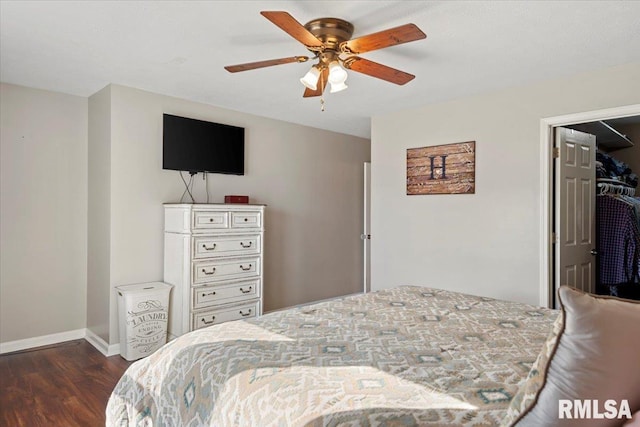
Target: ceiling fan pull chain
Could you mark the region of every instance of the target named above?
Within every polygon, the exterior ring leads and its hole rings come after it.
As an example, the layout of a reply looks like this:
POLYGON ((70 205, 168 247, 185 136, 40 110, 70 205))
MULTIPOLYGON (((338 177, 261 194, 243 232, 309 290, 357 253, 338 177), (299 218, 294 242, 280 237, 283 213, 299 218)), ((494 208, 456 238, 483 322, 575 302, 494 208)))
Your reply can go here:
POLYGON ((321 112, 324 112, 325 110, 325 103, 323 95, 326 83, 324 80, 324 73, 321 73, 320 76, 321 97, 320 99, 321 107, 321 112))

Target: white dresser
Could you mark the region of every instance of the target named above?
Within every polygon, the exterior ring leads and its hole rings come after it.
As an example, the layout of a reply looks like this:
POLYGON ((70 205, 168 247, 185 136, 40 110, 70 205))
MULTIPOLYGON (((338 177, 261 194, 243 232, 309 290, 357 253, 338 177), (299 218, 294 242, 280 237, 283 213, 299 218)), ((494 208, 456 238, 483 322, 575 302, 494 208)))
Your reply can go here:
POLYGON ((165 204, 164 259, 164 282, 175 285, 170 300, 168 333, 173 338, 196 329, 228 321, 254 317, 262 314, 264 211, 266 206, 242 204, 165 204))

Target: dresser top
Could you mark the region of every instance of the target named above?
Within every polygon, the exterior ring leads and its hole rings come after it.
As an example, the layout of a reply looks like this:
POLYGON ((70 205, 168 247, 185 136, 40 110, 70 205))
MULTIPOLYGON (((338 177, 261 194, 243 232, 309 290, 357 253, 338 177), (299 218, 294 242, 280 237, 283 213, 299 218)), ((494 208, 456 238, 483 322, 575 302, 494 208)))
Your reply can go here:
POLYGON ((164 203, 163 205, 166 207, 189 208, 194 208, 221 207, 235 208, 250 207, 265 207, 268 205, 262 204, 249 204, 243 203, 239 204, 227 203, 174 203, 164 203))

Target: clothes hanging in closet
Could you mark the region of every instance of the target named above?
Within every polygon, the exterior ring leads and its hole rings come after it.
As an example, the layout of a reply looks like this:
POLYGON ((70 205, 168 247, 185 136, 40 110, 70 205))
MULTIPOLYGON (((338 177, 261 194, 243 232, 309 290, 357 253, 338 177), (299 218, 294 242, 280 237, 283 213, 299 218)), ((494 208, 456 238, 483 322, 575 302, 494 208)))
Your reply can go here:
POLYGON ((597 247, 599 258, 599 284, 608 288, 608 294, 625 297, 628 296, 619 294, 619 289, 631 290, 632 294, 640 291, 640 199, 616 195, 599 195, 596 200, 597 224, 597 247))

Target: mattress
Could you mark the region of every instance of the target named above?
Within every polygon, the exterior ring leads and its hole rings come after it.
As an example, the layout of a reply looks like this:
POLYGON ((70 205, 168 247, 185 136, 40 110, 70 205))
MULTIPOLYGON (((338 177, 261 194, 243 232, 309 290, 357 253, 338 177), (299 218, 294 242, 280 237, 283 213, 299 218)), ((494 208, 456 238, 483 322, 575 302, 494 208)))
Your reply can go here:
POLYGON ((556 311, 523 304, 416 286, 401 287, 270 313, 255 319, 224 323, 188 333, 170 342, 150 356, 131 365, 115 387, 107 406, 107 426, 253 426, 470 425, 497 425, 504 416, 509 402, 526 376, 544 342, 557 315, 556 311))

